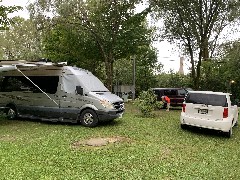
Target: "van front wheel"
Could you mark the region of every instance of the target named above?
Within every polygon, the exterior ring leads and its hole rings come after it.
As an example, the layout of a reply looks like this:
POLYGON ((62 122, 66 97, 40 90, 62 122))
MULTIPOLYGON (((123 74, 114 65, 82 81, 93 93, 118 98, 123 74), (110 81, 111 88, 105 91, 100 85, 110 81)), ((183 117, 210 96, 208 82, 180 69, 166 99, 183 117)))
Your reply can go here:
POLYGON ((80 116, 80 120, 82 125, 88 127, 95 127, 98 123, 98 118, 94 110, 88 109, 87 109, 83 111, 80 116))

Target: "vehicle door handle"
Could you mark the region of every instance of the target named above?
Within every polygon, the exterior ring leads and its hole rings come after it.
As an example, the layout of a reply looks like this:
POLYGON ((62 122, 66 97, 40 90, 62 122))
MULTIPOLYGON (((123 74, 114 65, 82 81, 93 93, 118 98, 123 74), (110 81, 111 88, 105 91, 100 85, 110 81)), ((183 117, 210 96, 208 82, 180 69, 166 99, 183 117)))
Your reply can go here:
POLYGON ((22 100, 24 99, 20 96, 16 96, 16 97, 18 100, 22 100))

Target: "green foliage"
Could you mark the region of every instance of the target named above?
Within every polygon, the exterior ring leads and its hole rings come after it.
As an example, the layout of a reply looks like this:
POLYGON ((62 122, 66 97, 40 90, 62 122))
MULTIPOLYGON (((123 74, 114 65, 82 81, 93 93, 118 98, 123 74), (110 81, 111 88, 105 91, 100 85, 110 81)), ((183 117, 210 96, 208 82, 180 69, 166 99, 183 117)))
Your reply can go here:
POLYGON ((160 87, 164 88, 165 87, 178 88, 182 87, 187 88, 192 88, 191 80, 190 79, 190 75, 181 75, 178 73, 171 72, 170 74, 164 73, 158 74, 156 78, 157 80, 155 87, 160 87))
POLYGON ((203 90, 210 90, 215 91, 230 92, 232 93, 234 98, 240 99, 240 84, 239 86, 240 78, 239 72, 240 66, 240 59, 239 48, 240 50, 239 40, 235 40, 237 41, 225 43, 221 45, 221 54, 222 58, 214 59, 212 59, 208 61, 204 61, 202 65, 202 69, 201 84, 200 89, 203 90))
POLYGON ((136 91, 138 95, 138 92, 145 91, 152 87, 154 87, 156 83, 156 72, 162 71, 162 67, 160 63, 158 65, 156 50, 151 47, 147 46, 143 46, 138 48, 140 49, 138 50, 136 55, 128 58, 122 59, 117 60, 114 64, 114 84, 125 85, 132 85, 133 83, 133 59, 135 59, 135 66, 136 72, 135 76, 136 80, 136 91))
POLYGON ((198 89, 200 85, 201 68, 202 64, 202 60, 208 60, 215 51, 216 43, 220 34, 226 26, 235 21, 239 20, 239 12, 240 2, 236 0, 220 0, 216 1, 200 0, 202 1, 196 0, 175 1, 163 0, 150 0, 150 2, 156 11, 164 21, 164 26, 163 37, 173 41, 179 40, 181 44, 186 51, 191 60, 191 76, 194 84, 194 88, 198 89), (196 61, 196 57, 198 60, 196 61))
POLYGON ((156 109, 162 108, 163 104, 163 102, 157 100, 156 96, 151 89, 150 89, 146 91, 142 91, 139 96, 135 101, 135 103, 139 109, 142 114, 143 117, 152 117, 154 116, 153 111, 156 109))
POLYGON ((200 82, 200 83, 201 84, 199 88, 200 90, 204 90, 219 91, 226 92, 228 91, 228 87, 230 80, 228 76, 229 72, 228 73, 228 69, 225 63, 218 63, 222 61, 220 58, 219 60, 215 59, 217 60, 205 61, 202 64, 201 72, 202 71, 200 82))
POLYGON ((73 64, 84 65, 93 69, 100 68, 105 75, 107 86, 110 90, 112 89, 113 77, 113 63, 118 60, 123 59, 129 59, 130 56, 138 53, 140 48, 144 46, 149 47, 151 44, 152 29, 149 29, 147 25, 146 18, 148 13, 147 9, 137 14, 134 12, 136 4, 142 1, 138 0, 118 0, 114 1, 104 0, 99 1, 95 0, 80 1, 72 0, 71 1, 65 0, 55 0, 50 3, 46 1, 39 0, 30 6, 32 16, 36 21, 36 23, 44 29, 44 47, 45 53, 50 58, 56 60, 65 59, 73 64), (53 18, 46 18, 45 15, 50 10, 56 14, 53 18), (104 69, 98 67, 98 65, 103 66, 104 64, 104 69))
POLYGON ((13 19, 12 17, 12 22, 13 22, 9 29, 4 31, 5 32, 0 32, 1 38, 0 44, 1 50, 0 54, 2 59, 19 60, 19 59, 30 60, 37 60, 41 58, 42 58, 40 46, 41 42, 40 41, 39 35, 37 31, 35 26, 31 20, 26 20, 22 18, 18 17, 14 17, 13 19))
MULTIPOLYGON (((9 14, 21 9, 23 8, 19 6, 11 6, 5 7, 7 6, 0 5, 0 30, 7 30, 12 22, 12 20, 13 19, 9 18, 8 17, 9 14)), ((0 4, 2 1, 3 0, 0 0, 0 4)))

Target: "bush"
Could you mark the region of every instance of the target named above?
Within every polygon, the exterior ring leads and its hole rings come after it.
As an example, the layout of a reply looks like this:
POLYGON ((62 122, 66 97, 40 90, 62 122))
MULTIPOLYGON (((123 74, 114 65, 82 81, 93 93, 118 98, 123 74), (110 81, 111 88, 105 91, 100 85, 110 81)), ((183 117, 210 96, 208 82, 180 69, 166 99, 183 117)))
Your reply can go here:
POLYGON ((156 109, 162 108, 163 106, 163 102, 161 101, 157 101, 157 97, 156 96, 153 92, 153 91, 149 89, 150 90, 144 91, 142 91, 139 96, 135 101, 135 103, 139 109, 142 114, 143 117, 152 117, 155 115, 152 112, 156 109))

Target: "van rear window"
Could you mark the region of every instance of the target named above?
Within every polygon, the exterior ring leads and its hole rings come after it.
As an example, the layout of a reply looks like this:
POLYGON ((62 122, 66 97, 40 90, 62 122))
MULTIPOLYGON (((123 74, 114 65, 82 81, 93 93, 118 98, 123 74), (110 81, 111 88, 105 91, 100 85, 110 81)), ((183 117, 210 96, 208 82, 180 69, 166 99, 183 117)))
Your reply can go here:
POLYGON ((196 93, 189 93, 185 100, 186 103, 201 104, 203 104, 217 106, 227 107, 227 100, 225 95, 210 94, 196 93))

